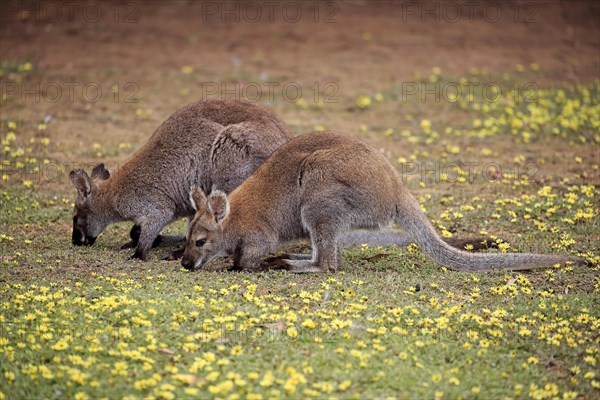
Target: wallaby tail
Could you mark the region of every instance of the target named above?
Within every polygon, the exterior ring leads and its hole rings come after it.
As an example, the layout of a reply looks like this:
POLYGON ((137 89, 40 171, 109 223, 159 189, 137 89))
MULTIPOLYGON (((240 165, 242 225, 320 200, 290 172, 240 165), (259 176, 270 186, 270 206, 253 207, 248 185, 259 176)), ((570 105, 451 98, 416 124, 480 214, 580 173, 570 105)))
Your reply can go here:
POLYGON ((397 222, 405 231, 409 233, 413 242, 420 246, 422 250, 437 262, 451 269, 459 271, 488 271, 497 269, 518 270, 526 270, 551 267, 556 264, 562 264, 569 262, 579 265, 587 264, 586 259, 570 256, 547 255, 524 253, 498 253, 494 254, 484 253, 472 253, 454 248, 443 241, 438 235, 435 230, 422 211, 416 199, 406 191, 402 191, 399 195, 396 218, 397 222))

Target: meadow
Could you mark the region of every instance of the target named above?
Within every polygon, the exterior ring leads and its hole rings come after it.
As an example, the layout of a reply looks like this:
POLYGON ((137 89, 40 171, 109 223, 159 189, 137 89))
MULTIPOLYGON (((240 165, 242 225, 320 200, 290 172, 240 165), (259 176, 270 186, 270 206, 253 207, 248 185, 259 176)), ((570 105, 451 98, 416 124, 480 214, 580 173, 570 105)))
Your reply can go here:
MULTIPOLYGON (((70 240, 72 211, 76 192, 67 178, 70 168, 105 162, 109 168, 118 168, 171 112, 199 97, 194 89, 209 79, 238 84, 257 82, 270 57, 254 51, 241 66, 233 62, 224 72, 193 60, 168 59, 170 64, 142 65, 136 103, 122 100, 132 93, 123 80, 107 85, 101 101, 61 99, 56 103, 3 93, 0 127, 0 300, 0 399, 193 398, 252 399, 288 398, 587 399, 600 398, 600 190, 600 81, 585 72, 579 80, 564 80, 554 61, 532 60, 473 61, 470 66, 422 66, 403 81, 360 81, 357 71, 344 72, 336 93, 325 84, 292 101, 277 91, 271 101, 259 100, 282 116, 296 134, 331 129, 358 136, 380 149, 392 161, 434 225, 443 237, 483 237, 496 244, 488 252, 534 252, 584 256, 588 266, 557 265, 552 268, 524 272, 498 271, 476 274, 451 271, 429 260, 414 244, 406 248, 357 246, 343 250, 343 267, 335 273, 295 275, 282 271, 228 272, 229 260, 214 262, 202 271, 187 272, 176 262, 159 260, 168 248, 152 249, 149 262, 126 261, 130 250, 119 250, 132 226, 126 222, 109 226, 92 247, 73 247, 70 240), (169 78, 159 82, 159 72, 169 78)), ((20 85, 55 82, 69 67, 8 51, 1 60, 0 80, 20 85)), ((134 73, 102 63, 101 53, 91 56, 97 67, 77 73, 82 82, 114 82, 115 77, 134 73)), ((385 43, 370 17, 350 39, 358 47, 385 43)), ((292 73, 285 60, 273 65, 275 78, 283 83, 292 73)), ((59 30, 55 35, 65 42, 86 34, 59 30)), ((178 221, 165 230, 173 235, 184 231, 186 221, 178 221)), ((309 251, 308 244, 300 241, 281 250, 309 251)), ((229 37, 225 30, 205 35, 229 37)), ((322 83, 329 72, 318 71, 322 83)), ((192 46, 203 37, 189 37, 192 46)))

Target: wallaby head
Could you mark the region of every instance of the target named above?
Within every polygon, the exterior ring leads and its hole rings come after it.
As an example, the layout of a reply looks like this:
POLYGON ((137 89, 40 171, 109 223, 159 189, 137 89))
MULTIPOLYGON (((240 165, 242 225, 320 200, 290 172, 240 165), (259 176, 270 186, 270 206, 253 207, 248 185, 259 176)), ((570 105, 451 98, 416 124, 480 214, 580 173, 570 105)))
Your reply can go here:
POLYGON ((190 224, 187 237, 187 242, 181 264, 185 268, 189 270, 195 270, 199 269, 207 262, 214 258, 223 254, 223 222, 227 217, 229 213, 229 205, 227 197, 224 192, 217 190, 213 191, 207 198, 204 193, 200 188, 194 188, 190 194, 190 200, 196 211, 195 215, 190 224))
POLYGON ((99 182, 110 178, 110 172, 105 168, 104 164, 100 164, 92 169, 91 177, 82 169, 76 169, 70 172, 70 178, 77 189, 78 194, 75 203, 73 215, 73 222, 72 241, 73 245, 93 245, 97 237, 106 226, 105 217, 99 212, 96 202, 99 193, 99 182))

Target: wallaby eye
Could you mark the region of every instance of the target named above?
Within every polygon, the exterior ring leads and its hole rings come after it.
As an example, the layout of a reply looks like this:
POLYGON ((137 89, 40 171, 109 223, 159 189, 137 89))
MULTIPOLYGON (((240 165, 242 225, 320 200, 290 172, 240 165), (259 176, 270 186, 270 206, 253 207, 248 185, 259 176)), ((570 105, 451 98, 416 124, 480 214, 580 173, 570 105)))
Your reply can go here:
POLYGON ((200 247, 204 246, 205 242, 206 244, 206 239, 200 239, 196 241, 196 244, 195 242, 196 247, 200 247))

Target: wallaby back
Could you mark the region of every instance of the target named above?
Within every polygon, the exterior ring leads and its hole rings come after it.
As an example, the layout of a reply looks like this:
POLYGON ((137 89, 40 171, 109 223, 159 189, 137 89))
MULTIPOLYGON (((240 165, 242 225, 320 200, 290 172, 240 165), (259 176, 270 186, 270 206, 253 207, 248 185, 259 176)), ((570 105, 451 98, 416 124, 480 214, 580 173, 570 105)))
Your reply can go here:
POLYGON ((220 251, 234 255, 234 262, 239 269, 257 265, 261 256, 287 241, 309 235, 314 249, 310 260, 285 260, 290 269, 296 272, 318 272, 337 267, 340 262, 336 244, 342 232, 357 228, 380 229, 395 221, 408 233, 409 237, 437 262, 456 270, 480 271, 497 268, 514 269, 526 269, 551 266, 556 263, 574 262, 580 265, 586 261, 577 257, 525 254, 474 254, 451 247, 439 237, 414 198, 404 187, 397 172, 381 153, 355 138, 330 132, 305 135, 295 138, 281 147, 249 178, 226 198, 223 193, 214 193, 205 201, 196 201, 198 211, 190 227, 187 255, 182 263, 187 268, 197 268, 220 251), (218 225, 211 221, 212 210, 217 208, 210 204, 222 204, 228 201, 228 207, 222 207, 218 225), (202 245, 193 251, 194 243, 202 245))
POLYGON ((254 171, 276 149, 290 138, 289 131, 283 122, 271 111, 254 103, 232 100, 228 101, 212 100, 193 103, 174 113, 159 127, 145 145, 128 160, 114 175, 112 182, 118 192, 126 195, 135 194, 142 188, 157 187, 157 192, 166 191, 178 210, 178 216, 186 216, 193 212, 189 200, 190 186, 198 184, 208 192, 214 187, 229 193, 254 171))

